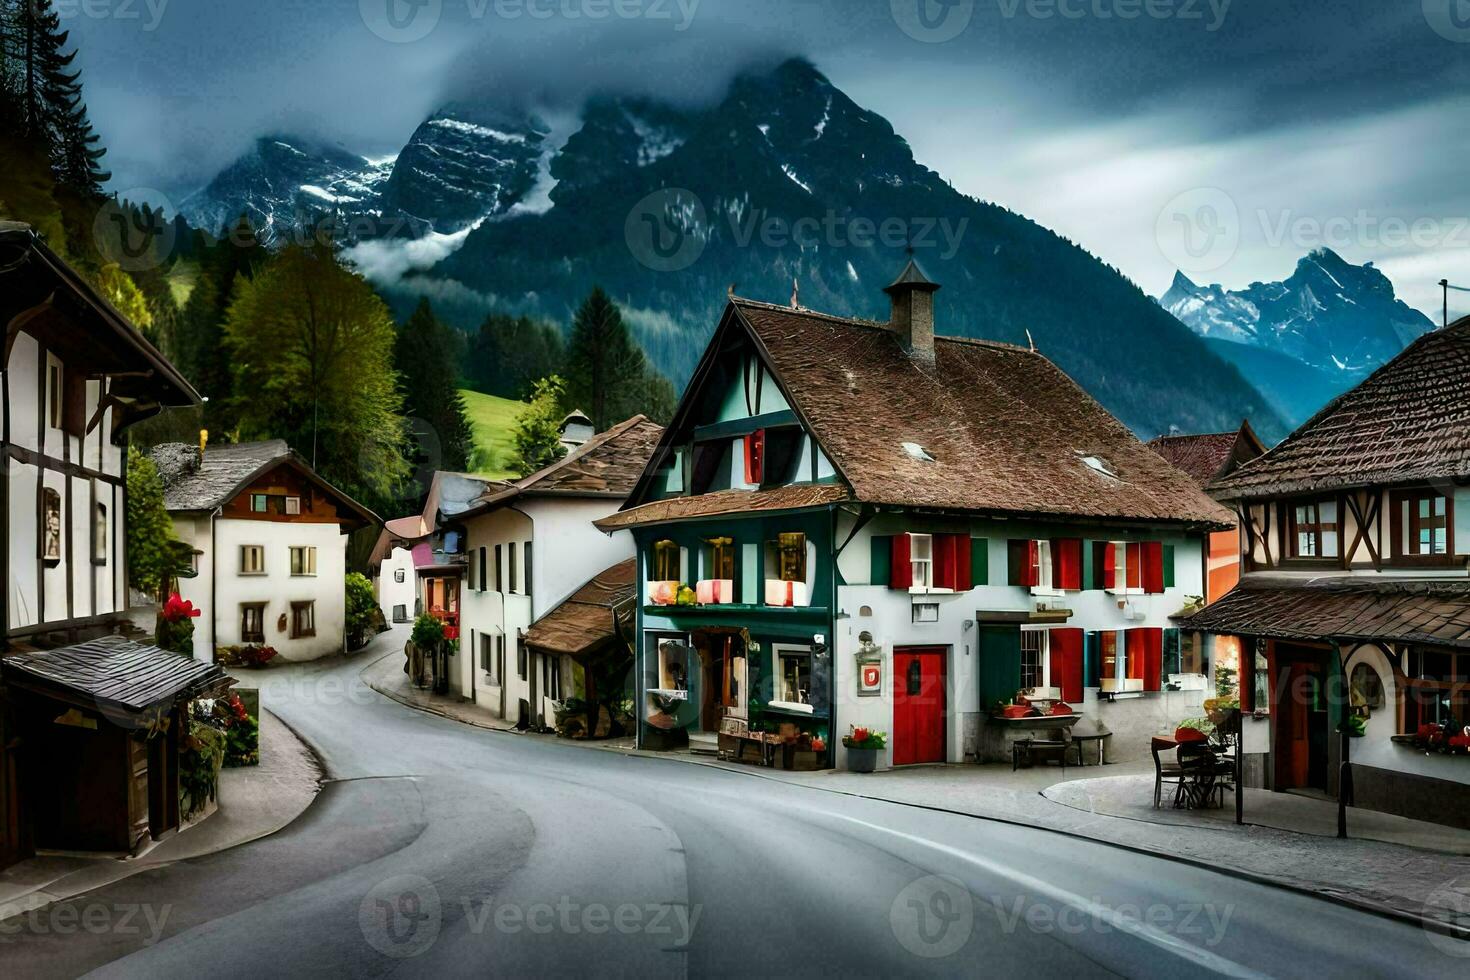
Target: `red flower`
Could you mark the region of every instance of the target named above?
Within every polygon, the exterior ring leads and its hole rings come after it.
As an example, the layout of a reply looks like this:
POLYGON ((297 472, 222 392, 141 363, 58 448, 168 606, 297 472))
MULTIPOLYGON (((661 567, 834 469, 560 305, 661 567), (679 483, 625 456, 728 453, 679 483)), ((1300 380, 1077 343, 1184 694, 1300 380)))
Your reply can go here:
POLYGON ((161 612, 162 618, 169 622, 177 622, 185 618, 198 618, 203 611, 193 606, 192 602, 185 600, 177 593, 172 593, 165 603, 161 612))
POLYGON ((1448 741, 1449 746, 1453 749, 1470 750, 1470 735, 1461 734, 1451 737, 1448 741))
POLYGON ((870 731, 866 728, 853 728, 850 738, 853 742, 860 743, 866 742, 870 736, 870 731))

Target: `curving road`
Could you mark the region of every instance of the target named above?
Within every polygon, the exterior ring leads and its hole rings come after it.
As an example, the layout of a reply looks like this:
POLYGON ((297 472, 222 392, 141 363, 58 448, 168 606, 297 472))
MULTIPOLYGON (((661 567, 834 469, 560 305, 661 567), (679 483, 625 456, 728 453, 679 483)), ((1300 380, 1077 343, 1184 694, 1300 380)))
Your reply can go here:
POLYGON ((1470 946, 1327 902, 1048 832, 832 794, 735 772, 616 754, 476 729, 401 706, 370 691, 356 674, 400 637, 389 634, 353 660, 274 671, 262 694, 267 705, 321 751, 333 779, 302 818, 277 835, 221 853, 152 870, 53 908, 35 923, 0 930, 0 976, 216 977, 554 975, 701 976, 726 974, 880 976, 912 974, 1180 977, 1202 972, 1233 975, 1466 977, 1470 971, 1470 946))

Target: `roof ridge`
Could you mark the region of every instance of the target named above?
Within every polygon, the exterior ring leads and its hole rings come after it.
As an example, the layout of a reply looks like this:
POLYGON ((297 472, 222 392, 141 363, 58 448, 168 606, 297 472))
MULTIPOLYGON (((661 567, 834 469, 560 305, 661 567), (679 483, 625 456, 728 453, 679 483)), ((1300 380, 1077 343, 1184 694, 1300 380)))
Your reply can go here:
MULTIPOLYGON (((755 300, 732 295, 729 302, 736 305, 757 307, 788 315, 800 315, 857 327, 871 328, 883 331, 892 330, 887 321, 877 321, 859 317, 848 317, 802 307, 796 308, 786 305, 755 300)), ((941 334, 935 334, 935 342, 948 342, 987 347, 1024 353, 1034 353, 1044 357, 1041 353, 1016 344, 991 339, 941 334)))

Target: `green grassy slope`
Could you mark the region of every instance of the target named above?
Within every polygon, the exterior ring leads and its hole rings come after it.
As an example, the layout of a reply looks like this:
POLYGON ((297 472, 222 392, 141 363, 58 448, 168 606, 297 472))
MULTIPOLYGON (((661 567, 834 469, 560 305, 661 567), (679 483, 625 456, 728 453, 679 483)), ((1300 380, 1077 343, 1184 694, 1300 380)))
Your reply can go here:
POLYGON ((512 430, 517 416, 525 407, 523 403, 461 388, 473 430, 476 448, 471 467, 477 474, 496 479, 508 479, 516 475, 508 468, 513 453, 512 430))

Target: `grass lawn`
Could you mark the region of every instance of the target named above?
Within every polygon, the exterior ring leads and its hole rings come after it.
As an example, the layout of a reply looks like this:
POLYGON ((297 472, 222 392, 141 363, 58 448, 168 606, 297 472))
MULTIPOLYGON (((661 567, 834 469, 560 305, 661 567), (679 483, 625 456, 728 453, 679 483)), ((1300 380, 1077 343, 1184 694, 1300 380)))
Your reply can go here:
POLYGON ((516 417, 525 407, 523 403, 465 389, 461 389, 473 429, 476 449, 472 467, 477 474, 495 479, 508 479, 516 476, 508 467, 513 454, 512 431, 516 417))

